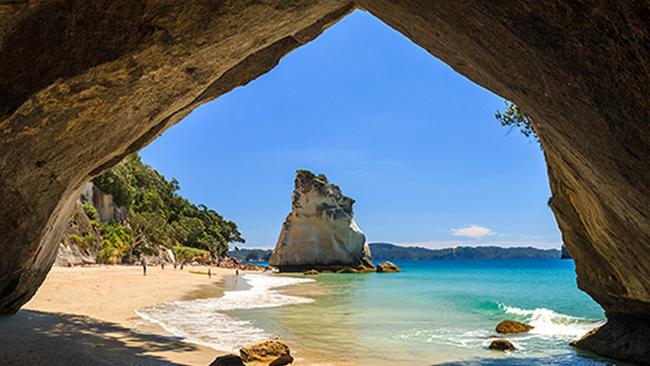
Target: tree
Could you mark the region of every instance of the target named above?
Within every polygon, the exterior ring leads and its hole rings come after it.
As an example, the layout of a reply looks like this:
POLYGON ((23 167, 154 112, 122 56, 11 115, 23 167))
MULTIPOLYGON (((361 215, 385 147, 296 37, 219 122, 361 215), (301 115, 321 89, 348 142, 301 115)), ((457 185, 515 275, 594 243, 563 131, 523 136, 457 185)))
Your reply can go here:
POLYGON ((517 128, 525 137, 532 138, 539 142, 539 140, 533 128, 532 119, 529 115, 522 111, 518 106, 511 102, 505 100, 506 108, 504 114, 497 110, 495 117, 500 123, 502 125, 510 128, 509 132, 517 128))

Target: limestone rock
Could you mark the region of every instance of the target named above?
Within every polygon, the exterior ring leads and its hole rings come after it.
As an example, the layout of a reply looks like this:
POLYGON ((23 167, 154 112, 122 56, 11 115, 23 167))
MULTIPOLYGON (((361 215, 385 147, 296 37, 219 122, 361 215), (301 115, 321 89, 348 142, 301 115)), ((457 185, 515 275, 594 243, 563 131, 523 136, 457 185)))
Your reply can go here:
POLYGON ((511 351, 515 350, 515 348, 513 344, 507 340, 503 339, 498 339, 491 342, 488 348, 492 350, 505 351, 511 351))
POLYGON ((534 328, 527 324, 512 320, 502 320, 496 327, 496 331, 503 334, 520 333, 527 332, 534 328))
POLYGON ((229 355, 220 356, 215 359, 210 365, 211 366, 246 366, 243 362, 240 356, 232 354, 227 354, 229 355))
POLYGON ((303 271, 307 269, 332 270, 348 267, 361 271, 367 268, 374 268, 370 259, 370 252, 365 236, 353 219, 353 208, 354 200, 343 195, 339 187, 330 183, 324 175, 316 175, 306 170, 299 170, 296 175, 292 203, 292 209, 285 221, 269 263, 283 271, 303 271))
POLYGON ((246 363, 259 361, 260 362, 268 362, 273 361, 279 357, 287 355, 290 355, 289 347, 284 343, 277 340, 269 340, 246 346, 240 349, 240 355, 242 360, 246 363))
POLYGON ((377 272, 382 273, 400 272, 401 270, 397 265, 389 261, 387 261, 380 263, 377 267, 377 272))

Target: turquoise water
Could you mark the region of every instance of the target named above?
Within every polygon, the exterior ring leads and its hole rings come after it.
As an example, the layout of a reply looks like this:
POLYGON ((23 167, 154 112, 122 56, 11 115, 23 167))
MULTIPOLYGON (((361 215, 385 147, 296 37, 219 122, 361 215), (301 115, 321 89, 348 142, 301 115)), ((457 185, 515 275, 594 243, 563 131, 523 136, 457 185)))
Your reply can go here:
POLYGON ((609 363, 575 351, 568 343, 603 322, 603 310, 576 286, 574 266, 571 260, 440 260, 396 262, 404 271, 392 274, 323 274, 312 277, 315 281, 283 288, 287 294, 314 300, 299 304, 234 311, 230 315, 264 331, 269 335, 280 337, 297 349, 297 355, 318 364, 343 363, 366 365, 409 365, 458 364, 507 365, 558 364, 603 365, 609 363), (516 352, 504 354, 486 348, 495 335, 494 326, 503 319, 513 319, 527 322, 536 327, 530 334, 506 337, 518 347, 516 352))

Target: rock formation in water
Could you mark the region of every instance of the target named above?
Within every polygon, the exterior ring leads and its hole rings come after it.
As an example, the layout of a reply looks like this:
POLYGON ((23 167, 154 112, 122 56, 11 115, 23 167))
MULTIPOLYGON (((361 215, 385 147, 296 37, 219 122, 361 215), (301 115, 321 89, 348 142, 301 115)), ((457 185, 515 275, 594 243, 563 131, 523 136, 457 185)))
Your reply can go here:
POLYGON ((561 254, 560 258, 563 259, 572 259, 572 257, 565 245, 562 245, 561 250, 561 254))
POLYGON ((292 209, 283 224, 277 243, 269 261, 270 265, 278 268, 282 271, 304 271, 309 269, 328 270, 337 270, 347 267, 360 271, 373 268, 370 258, 370 251, 364 234, 353 219, 353 208, 354 200, 343 195, 339 187, 328 182, 324 175, 317 175, 305 170, 299 170, 296 175, 292 201, 292 209))
POLYGON ((399 272, 401 271, 399 267, 395 264, 394 263, 389 261, 384 261, 386 262, 379 263, 377 266, 377 272, 380 273, 386 273, 399 272))
POLYGON ((488 347, 489 349, 499 351, 511 351, 515 350, 515 348, 513 344, 509 341, 504 339, 496 339, 491 342, 488 347))
POLYGON ((198 106, 252 80, 274 67, 282 56, 314 38, 359 5, 474 82, 516 103, 531 117, 544 150, 552 192, 551 204, 567 247, 575 260, 578 285, 604 307, 609 323, 578 345, 610 357, 642 362, 650 359, 650 347, 632 352, 625 342, 650 342, 650 223, 648 212, 650 205, 650 67, 648 5, 645 1, 589 2, 558 0, 539 2, 515 0, 495 6, 490 0, 431 2, 407 0, 313 0, 248 2, 115 0, 111 2, 79 1, 0 1, 0 203, 0 314, 14 313, 33 295, 52 265, 59 242, 84 182, 147 144, 198 106))
POLYGON ((512 320, 502 320, 495 328, 496 332, 504 334, 518 333, 522 333, 530 331, 533 327, 527 324, 512 320))

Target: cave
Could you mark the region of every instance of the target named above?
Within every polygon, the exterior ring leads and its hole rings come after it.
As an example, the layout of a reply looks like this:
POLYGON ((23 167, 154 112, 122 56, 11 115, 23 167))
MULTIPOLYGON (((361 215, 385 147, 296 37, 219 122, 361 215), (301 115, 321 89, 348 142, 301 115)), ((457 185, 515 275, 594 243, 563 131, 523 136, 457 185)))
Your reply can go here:
POLYGON ((546 158, 552 194, 549 202, 562 232, 563 241, 575 259, 578 285, 603 307, 609 322, 575 345, 607 357, 643 363, 650 360, 650 191, 650 6, 644 2, 580 3, 560 0, 542 3, 519 0, 497 5, 490 1, 444 2, 342 0, 226 2, 194 1, 188 3, 115 0, 86 2, 56 0, 36 3, 4 1, 0 6, 0 200, 0 228, 4 234, 0 249, 0 314, 13 314, 32 297, 53 264, 62 231, 83 183, 143 147, 198 106, 243 85, 272 69, 285 54, 308 42, 356 8, 366 10, 471 80, 515 103, 531 115, 546 158))

